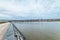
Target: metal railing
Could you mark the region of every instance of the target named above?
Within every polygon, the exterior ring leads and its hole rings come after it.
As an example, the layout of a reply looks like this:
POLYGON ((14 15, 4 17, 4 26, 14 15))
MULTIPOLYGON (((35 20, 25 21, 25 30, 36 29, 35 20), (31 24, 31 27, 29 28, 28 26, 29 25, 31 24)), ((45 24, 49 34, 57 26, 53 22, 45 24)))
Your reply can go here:
POLYGON ((24 36, 16 26, 12 23, 14 32, 14 36, 16 39, 17 40, 25 40, 25 37, 24 36))

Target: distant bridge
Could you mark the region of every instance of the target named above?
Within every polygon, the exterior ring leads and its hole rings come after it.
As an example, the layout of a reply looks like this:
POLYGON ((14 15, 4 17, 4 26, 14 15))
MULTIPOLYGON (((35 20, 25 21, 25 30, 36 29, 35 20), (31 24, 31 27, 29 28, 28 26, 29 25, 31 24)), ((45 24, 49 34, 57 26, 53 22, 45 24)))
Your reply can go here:
POLYGON ((60 19, 32 19, 28 20, 7 20, 10 22, 53 22, 60 21, 60 19))

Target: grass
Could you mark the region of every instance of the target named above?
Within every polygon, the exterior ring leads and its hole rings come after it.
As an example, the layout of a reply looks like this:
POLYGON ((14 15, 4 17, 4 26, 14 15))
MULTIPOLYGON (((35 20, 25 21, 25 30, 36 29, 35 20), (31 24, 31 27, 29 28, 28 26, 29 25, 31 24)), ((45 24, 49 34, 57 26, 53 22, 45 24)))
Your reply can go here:
POLYGON ((0 24, 5 23, 7 22, 0 22, 0 24))

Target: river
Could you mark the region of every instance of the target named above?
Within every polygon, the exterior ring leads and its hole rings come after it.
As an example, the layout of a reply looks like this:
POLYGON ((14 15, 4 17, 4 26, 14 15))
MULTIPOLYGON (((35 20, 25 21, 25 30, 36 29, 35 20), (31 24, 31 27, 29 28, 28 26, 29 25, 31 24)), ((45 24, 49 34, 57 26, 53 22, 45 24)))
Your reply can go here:
MULTIPOLYGON (((26 39, 27 40, 60 40, 60 22, 13 22, 16 26, 22 33, 25 37, 26 39)), ((13 28, 12 24, 8 32, 5 40, 15 40, 14 35, 13 28)))

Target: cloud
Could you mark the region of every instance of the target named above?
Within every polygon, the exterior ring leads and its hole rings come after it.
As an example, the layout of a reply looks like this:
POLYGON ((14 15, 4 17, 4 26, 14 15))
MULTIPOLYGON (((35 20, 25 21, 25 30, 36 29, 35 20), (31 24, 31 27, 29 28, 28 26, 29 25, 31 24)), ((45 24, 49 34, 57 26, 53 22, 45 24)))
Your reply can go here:
POLYGON ((0 19, 14 19, 12 16, 3 14, 0 13, 0 19))
POLYGON ((0 14, 0 17, 11 17, 9 16, 4 14, 0 14))
POLYGON ((39 17, 39 18, 44 18, 44 17, 47 17, 48 18, 47 16, 52 16, 53 19, 56 16, 57 17, 57 15, 60 15, 60 14, 57 13, 60 13, 60 5, 59 5, 60 4, 60 0, 50 0, 48 1, 48 0, 10 0, 8 1, 8 0, 0 0, 0 8, 3 8, 2 12, 0 14, 2 13, 7 16, 7 15, 11 17, 14 17, 15 16, 16 17, 20 16, 20 17, 26 17, 27 18, 27 17, 39 17), (6 10, 6 11, 3 11, 3 10, 6 10), (56 14, 57 14, 57 15, 56 14), (53 16, 52 15, 53 15, 53 16), (54 16, 54 17, 53 17, 54 16))

